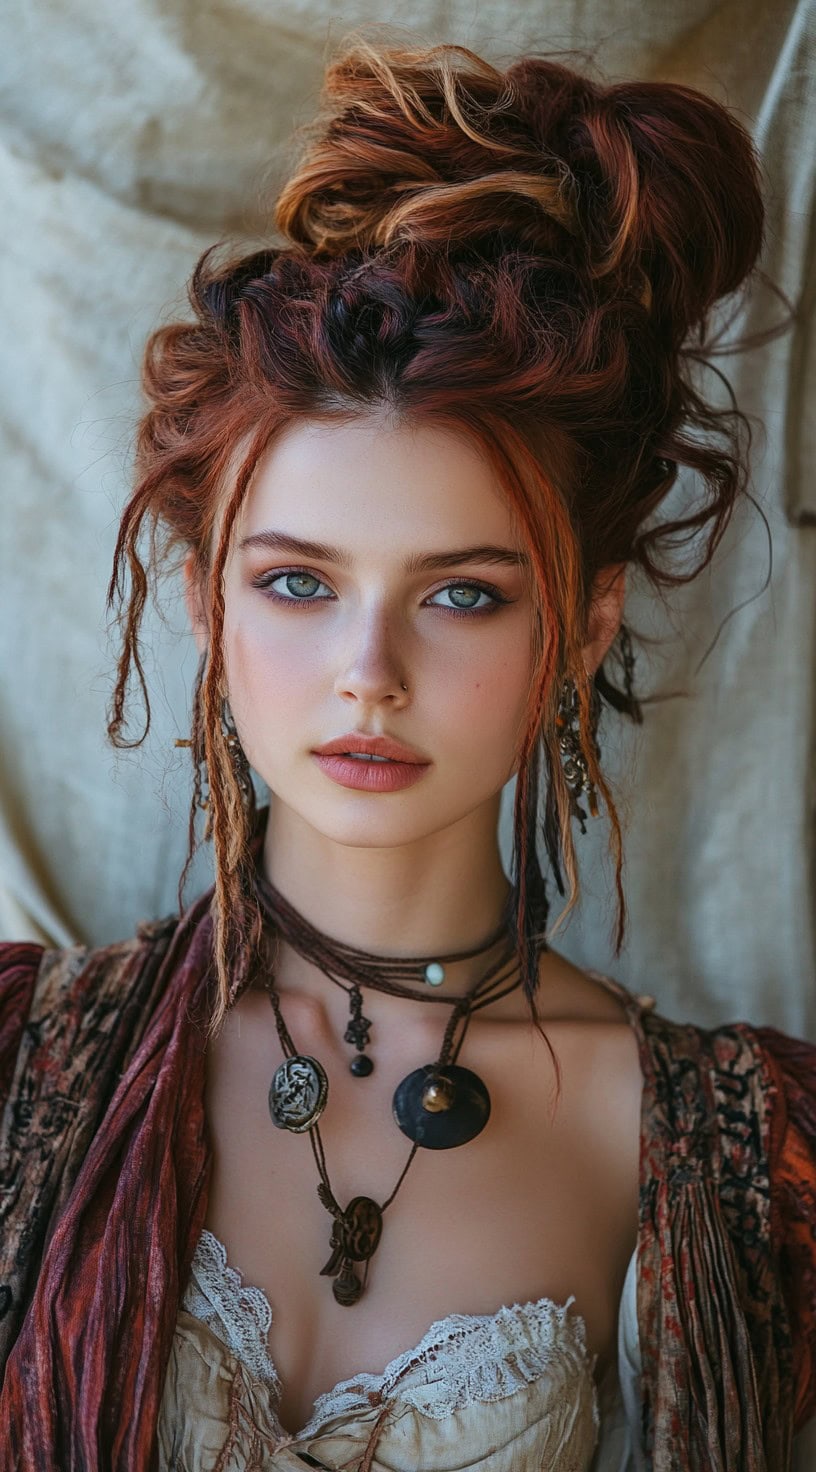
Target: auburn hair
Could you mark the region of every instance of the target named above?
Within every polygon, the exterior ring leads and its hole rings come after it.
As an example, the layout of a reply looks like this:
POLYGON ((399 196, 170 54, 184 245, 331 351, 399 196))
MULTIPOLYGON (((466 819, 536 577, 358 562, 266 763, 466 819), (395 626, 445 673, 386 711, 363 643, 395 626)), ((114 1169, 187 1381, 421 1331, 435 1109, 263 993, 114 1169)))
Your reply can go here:
POLYGON ((546 846, 568 913, 579 894, 570 797, 560 757, 556 713, 563 679, 575 681, 588 770, 608 812, 617 890, 616 950, 625 929, 621 825, 592 740, 592 706, 598 695, 638 719, 639 705, 602 667, 591 682, 581 660, 594 577, 611 563, 637 565, 656 588, 687 581, 708 564, 747 481, 746 418, 736 407, 714 408, 692 383, 694 364, 706 358, 710 309, 755 270, 764 235, 760 172, 751 139, 729 110, 697 90, 663 81, 600 84, 553 57, 525 56, 501 70, 463 46, 384 47, 355 32, 334 52, 326 70, 320 111, 273 209, 277 241, 247 254, 212 246, 198 261, 190 286, 191 318, 160 327, 148 340, 142 373, 147 407, 137 429, 137 481, 121 518, 108 598, 121 620, 122 642, 108 729, 114 744, 143 741, 151 716, 138 639, 149 577, 173 552, 192 553, 209 601, 209 646, 194 693, 193 743, 196 783, 190 822, 190 855, 205 761, 215 866, 215 1031, 247 981, 260 928, 250 847, 252 817, 241 792, 221 718, 226 686, 223 577, 234 525, 259 460, 287 424, 305 418, 336 420, 375 411, 467 432, 487 457, 530 559, 534 617, 534 666, 516 786, 514 861, 518 936, 528 997, 535 989, 529 938, 546 918, 536 846, 540 763, 546 770, 546 846), (700 496, 669 520, 654 516, 684 466, 696 473, 700 496), (146 706, 142 734, 127 735, 126 704, 134 676, 146 706), (672 566, 671 551, 692 540, 700 551, 695 566, 672 566))

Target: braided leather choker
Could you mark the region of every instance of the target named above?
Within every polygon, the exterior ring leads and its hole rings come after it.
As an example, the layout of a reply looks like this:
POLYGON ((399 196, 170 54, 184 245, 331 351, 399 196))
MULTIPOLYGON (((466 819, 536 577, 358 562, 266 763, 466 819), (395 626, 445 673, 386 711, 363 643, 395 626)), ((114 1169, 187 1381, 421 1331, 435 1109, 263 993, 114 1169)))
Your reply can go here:
POLYGON ((272 974, 262 979, 271 1001, 284 1058, 271 1080, 268 1103, 272 1122, 279 1128, 308 1135, 319 1174, 318 1197, 333 1219, 330 1242, 331 1255, 320 1273, 332 1277, 335 1301, 347 1307, 357 1302, 365 1289, 369 1263, 381 1239, 383 1213, 395 1197, 418 1148, 449 1149, 466 1143, 482 1131, 490 1115, 490 1095, 478 1074, 456 1063, 472 1013, 516 989, 521 983, 510 922, 510 895, 501 925, 484 944, 471 950, 438 957, 391 958, 374 955, 332 940, 309 923, 260 872, 256 874, 259 905, 272 930, 349 994, 350 1020, 343 1038, 357 1049, 349 1070, 357 1077, 369 1076, 375 1066, 366 1052, 372 1022, 362 1014, 362 987, 422 1001, 447 1003, 452 1009, 437 1060, 413 1071, 396 1086, 392 1102, 393 1116, 401 1131, 413 1142, 407 1161, 390 1195, 380 1204, 365 1196, 356 1196, 342 1209, 330 1185, 318 1122, 326 1106, 329 1090, 327 1074, 316 1058, 298 1051, 285 1024, 272 974), (504 938, 505 943, 499 957, 465 994, 455 997, 440 993, 446 963, 472 958, 493 949, 504 938), (399 984, 398 977, 426 982, 427 992, 399 984), (357 1265, 364 1265, 362 1280, 357 1265))

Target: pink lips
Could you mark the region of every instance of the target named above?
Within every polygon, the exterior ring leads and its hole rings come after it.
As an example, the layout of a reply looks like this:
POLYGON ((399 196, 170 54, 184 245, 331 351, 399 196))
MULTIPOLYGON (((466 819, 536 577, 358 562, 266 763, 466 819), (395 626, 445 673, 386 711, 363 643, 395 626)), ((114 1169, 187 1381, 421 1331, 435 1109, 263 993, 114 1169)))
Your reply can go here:
POLYGON ((374 736, 363 733, 350 733, 325 744, 312 753, 327 776, 340 785, 359 790, 374 792, 393 792, 407 787, 418 781, 431 765, 410 748, 386 736, 374 736), (383 762, 354 759, 349 752, 359 752, 386 758, 383 762))

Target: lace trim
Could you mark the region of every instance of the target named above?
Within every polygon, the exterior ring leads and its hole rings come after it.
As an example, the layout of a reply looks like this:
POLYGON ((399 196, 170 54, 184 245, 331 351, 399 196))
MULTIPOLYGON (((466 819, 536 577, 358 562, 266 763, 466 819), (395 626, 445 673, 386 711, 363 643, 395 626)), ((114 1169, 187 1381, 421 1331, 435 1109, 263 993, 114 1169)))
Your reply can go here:
POLYGON ((598 1429, 599 1413, 592 1374, 596 1357, 587 1355, 585 1321, 570 1309, 575 1301, 573 1295, 561 1306, 548 1299, 501 1307, 495 1315, 450 1315, 433 1323, 417 1346, 391 1360, 381 1375, 362 1373, 343 1381, 317 1398, 312 1416, 304 1432, 311 1432, 322 1422, 369 1403, 372 1393, 386 1398, 398 1390, 398 1399, 433 1419, 442 1419, 475 1403, 490 1403, 513 1395, 547 1376, 552 1399, 561 1401, 567 1395, 577 1400, 580 1381, 591 1387, 593 1422, 598 1429), (416 1384, 409 1381, 416 1371, 423 1377, 416 1384))
POLYGON ((226 1248, 213 1233, 203 1229, 194 1254, 190 1276, 182 1301, 184 1309, 210 1327, 257 1378, 273 1386, 279 1396, 282 1389, 276 1369, 267 1351, 268 1336, 272 1320, 272 1309, 266 1296, 260 1288, 243 1285, 240 1272, 227 1264, 226 1248))
MULTIPOLYGON (((547 1375, 553 1396, 560 1399, 567 1393, 579 1399, 577 1381, 591 1392, 594 1425, 600 1425, 596 1389, 592 1375, 596 1358, 587 1353, 585 1320, 573 1310, 573 1295, 561 1306, 547 1298, 502 1307, 493 1315, 452 1314, 433 1322, 416 1346, 392 1359, 381 1374, 361 1373, 341 1381, 316 1399, 311 1417, 297 1437, 313 1433, 322 1422, 371 1405, 370 1395, 388 1397, 399 1387, 399 1400, 433 1419, 443 1419, 472 1404, 504 1400, 547 1375)), ((261 1288, 243 1286, 240 1273, 227 1264, 225 1246, 205 1228, 195 1252, 182 1307, 208 1325, 256 1377, 271 1385, 279 1399, 283 1389, 267 1348, 273 1310, 261 1288)))

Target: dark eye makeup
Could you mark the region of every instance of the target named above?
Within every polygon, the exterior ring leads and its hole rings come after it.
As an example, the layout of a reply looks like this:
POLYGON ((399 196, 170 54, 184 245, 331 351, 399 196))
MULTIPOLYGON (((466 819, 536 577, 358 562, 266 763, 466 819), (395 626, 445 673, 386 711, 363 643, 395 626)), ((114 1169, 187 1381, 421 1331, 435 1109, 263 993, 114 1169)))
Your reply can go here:
MULTIPOLYGON (((274 590, 272 584, 282 579, 299 579, 318 586, 326 586, 322 579, 308 569, 295 567, 276 570, 257 575, 251 579, 251 584, 263 592, 265 597, 281 605, 307 607, 333 600, 333 595, 309 596, 308 592, 285 595, 274 590)), ((459 578, 448 582, 434 591, 433 597, 450 589, 475 591, 490 598, 491 602, 486 605, 457 608, 440 604, 429 604, 447 615, 465 618, 490 614, 496 611, 500 605, 514 602, 493 585, 477 580, 459 578)))

